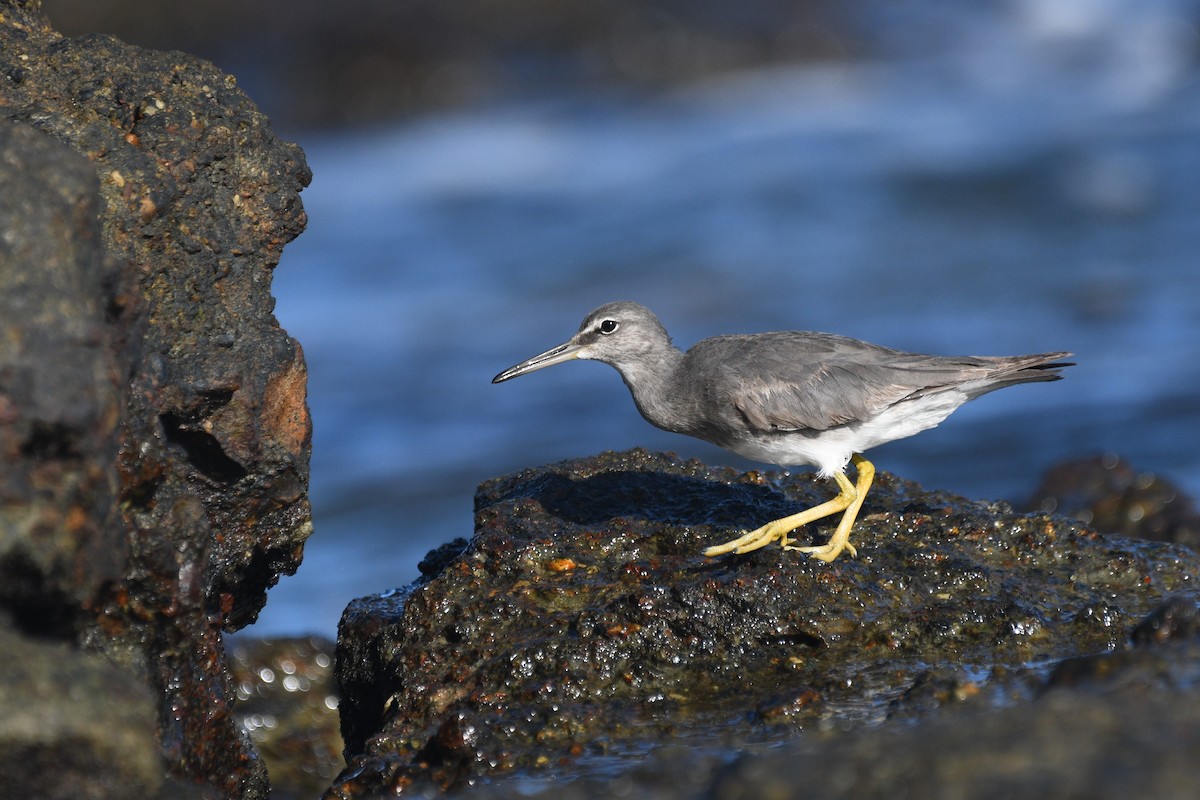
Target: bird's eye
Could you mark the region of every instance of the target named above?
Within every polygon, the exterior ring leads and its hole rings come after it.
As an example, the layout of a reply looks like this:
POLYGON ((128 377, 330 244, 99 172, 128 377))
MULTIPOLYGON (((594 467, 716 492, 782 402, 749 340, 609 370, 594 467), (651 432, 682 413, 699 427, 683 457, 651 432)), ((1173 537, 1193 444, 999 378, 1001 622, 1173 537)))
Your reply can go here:
POLYGON ((599 326, 599 331, 603 334, 610 334, 617 330, 618 324, 615 320, 609 319, 605 319, 599 326))

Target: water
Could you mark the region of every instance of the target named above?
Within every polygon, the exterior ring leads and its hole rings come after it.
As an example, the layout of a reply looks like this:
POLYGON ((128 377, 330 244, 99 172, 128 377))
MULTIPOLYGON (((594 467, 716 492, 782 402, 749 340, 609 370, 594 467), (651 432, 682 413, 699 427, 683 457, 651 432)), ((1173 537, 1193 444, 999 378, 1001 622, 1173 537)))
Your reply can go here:
POLYGON ((715 447, 655 430, 640 418, 618 376, 603 364, 573 363, 499 386, 488 384, 494 373, 570 336, 588 309, 614 299, 636 299, 656 310, 680 346, 717 333, 797 328, 828 330, 918 352, 997 354, 1073 350, 1079 363, 1063 382, 1008 389, 969 404, 936 430, 871 451, 878 468, 973 497, 1022 499, 1044 469, 1067 458, 1112 450, 1200 495, 1200 83, 1195 59, 1197 3, 1026 1, 951 15, 937 26, 893 25, 889 3, 876 10, 878 56, 867 62, 758 71, 658 95, 543 98, 415 119, 389 129, 301 138, 316 178, 304 195, 310 229, 286 250, 275 277, 276 314, 307 351, 315 432, 311 489, 316 529, 299 572, 273 589, 255 634, 333 633, 348 600, 409 582, 424 552, 453 537, 471 535, 473 486, 484 478, 550 461, 638 445, 749 467, 715 447))

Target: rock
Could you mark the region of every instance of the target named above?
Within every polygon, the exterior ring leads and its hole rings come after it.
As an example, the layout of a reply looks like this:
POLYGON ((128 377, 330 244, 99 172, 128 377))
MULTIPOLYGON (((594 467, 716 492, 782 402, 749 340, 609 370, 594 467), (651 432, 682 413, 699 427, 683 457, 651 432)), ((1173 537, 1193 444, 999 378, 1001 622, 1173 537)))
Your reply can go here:
POLYGON ((320 795, 344 766, 341 754, 342 742, 338 728, 337 693, 333 675, 334 642, 316 637, 288 638, 264 640, 238 636, 229 651, 232 675, 239 701, 236 716, 241 727, 249 731, 251 740, 266 764, 271 778, 271 800, 309 800, 320 795))
POLYGON ((1195 667, 1200 651, 1195 629, 1179 630, 1168 639, 1150 641, 1139 638, 1139 631, 1160 624, 1163 617, 1197 618, 1195 603, 1173 597, 1138 625, 1129 641, 1114 652, 1061 661, 1033 700, 994 711, 965 704, 946 706, 940 716, 912 722, 906 719, 831 731, 815 731, 761 753, 746 753, 732 761, 678 747, 664 747, 631 769, 536 791, 503 783, 476 793, 487 798, 553 798, 557 800, 649 796, 670 800, 677 798, 744 798, 802 796, 817 798, 956 798, 963 800, 1016 797, 1086 797, 1105 800, 1139 796, 1184 800, 1194 795, 1200 768, 1192 756, 1200 742, 1200 708, 1195 667))
POLYGON ((155 698, 132 675, 95 655, 85 654, 68 645, 41 641, 23 636, 0 623, 0 649, 4 654, 4 666, 0 673, 0 781, 5 797, 39 798, 43 800, 108 800, 199 797, 185 787, 164 782, 155 732, 155 698))
MULTIPOLYGON (((766 797, 785 788, 801 786, 810 797, 923 798, 1082 797, 1117 800, 1133 796, 1186 799, 1193 797, 1200 782, 1200 766, 1191 755, 1200 747, 1200 694, 1195 665, 1200 662, 1200 640, 1194 627, 1198 609, 1193 601, 1174 596, 1144 619, 1117 651, 1065 659, 1056 666, 1035 701, 988 713, 953 714, 915 726, 888 725, 853 735, 844 734, 763 757, 749 756, 716 773, 709 790, 714 797, 766 797), (1171 646, 1161 646, 1168 638, 1149 640, 1140 632, 1160 625, 1164 617, 1190 619, 1190 627, 1172 626, 1171 646)), ((574 796, 597 796, 594 785, 577 787, 574 796)))
POLYGON ((1061 514, 1076 518, 1100 531, 1153 540, 1178 542, 1200 550, 1200 514, 1190 496, 1161 475, 1135 470, 1128 462, 1113 454, 1074 460, 1055 466, 1044 475, 1041 483, 1024 506, 1027 510, 1061 514))
POLYGON ((121 403, 112 330, 104 321, 105 287, 115 279, 115 264, 105 257, 97 215, 101 206, 95 175, 87 159, 30 126, 0 123, 0 287, 0 498, 0 602, 14 617, 17 624, 40 634, 72 639, 77 629, 95 623, 94 610, 104 604, 106 591, 127 569, 128 541, 117 511, 118 483, 116 469, 121 403))
POLYGON ((342 0, 336 3, 307 3, 299 14, 293 0, 208 0, 201 10, 162 8, 134 0, 55 0, 63 22, 78 31, 111 30, 132 41, 169 44, 229 65, 246 65, 246 72, 272 88, 273 117, 311 127, 378 121, 419 110, 517 95, 574 84, 596 87, 663 86, 763 64, 845 58, 863 50, 869 41, 854 13, 829 0, 781 3, 776 0, 741 0, 734 9, 719 0, 577 0, 567 3, 515 0, 481 3, 380 3, 375 0, 342 0))
POLYGON ((1200 745, 1200 719, 1195 696, 1125 691, 1099 695, 1055 690, 1035 702, 988 713, 934 720, 916 727, 888 726, 762 757, 746 757, 714 778, 710 796, 725 798, 784 796, 801 788, 805 797, 906 798, 925 800, 943 798, 1082 797, 1117 800, 1133 796, 1185 800, 1194 796, 1200 769, 1189 755, 1200 745))
POLYGON ((273 318, 269 279, 283 248, 306 224, 298 193, 311 178, 299 147, 276 140, 267 121, 227 75, 197 57, 135 48, 108 36, 61 37, 46 21, 36 0, 0 0, 0 127, 3 133, 0 260, 6 290, 0 306, 0 526, 0 603, 24 633, 57 638, 105 655, 137 677, 157 696, 159 736, 171 773, 228 797, 265 797, 269 788, 262 764, 235 720, 221 634, 253 622, 271 585, 297 568, 311 525, 307 489, 311 426, 305 403, 306 375, 302 351, 273 318))
MULTIPOLYGON (((428 563, 444 565, 404 591, 355 600, 340 624, 337 665, 348 767, 327 796, 341 798, 454 786, 513 773, 533 780, 542 766, 585 776, 584 761, 605 775, 663 745, 687 743, 681 774, 705 776, 731 754, 797 738, 816 741, 843 730, 856 742, 864 729, 891 720, 901 729, 930 716, 992 712, 996 706, 1031 701, 1042 692, 1048 663, 1108 651, 1126 642, 1129 630, 1169 595, 1190 589, 1200 557, 1183 547, 1106 537, 1070 521, 965 500, 881 474, 868 497, 854 537, 860 555, 828 564, 772 546, 747 555, 705 559, 700 551, 746 527, 825 500, 833 491, 809 475, 734 472, 639 450, 556 464, 483 483, 476 496, 476 536, 456 559, 443 552, 428 563)), ((863 758, 828 772, 840 780, 868 769, 863 758)), ((810 770, 836 759, 831 750, 807 761, 810 770)), ((802 538, 827 537, 831 527, 822 523, 802 538)), ((698 777, 677 782, 680 797, 698 777)))

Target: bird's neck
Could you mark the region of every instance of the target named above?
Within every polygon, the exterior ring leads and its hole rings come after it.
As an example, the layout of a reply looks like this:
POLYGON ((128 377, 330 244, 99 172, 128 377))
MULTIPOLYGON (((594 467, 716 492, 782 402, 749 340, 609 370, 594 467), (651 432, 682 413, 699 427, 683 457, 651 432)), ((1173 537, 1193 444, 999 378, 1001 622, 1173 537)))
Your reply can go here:
POLYGON ((636 363, 628 363, 615 365, 631 393, 639 411, 646 420, 658 427, 667 430, 673 430, 672 425, 677 416, 673 413, 680 400, 676 391, 678 374, 684 355, 679 349, 668 343, 653 351, 652 357, 639 359, 636 363))

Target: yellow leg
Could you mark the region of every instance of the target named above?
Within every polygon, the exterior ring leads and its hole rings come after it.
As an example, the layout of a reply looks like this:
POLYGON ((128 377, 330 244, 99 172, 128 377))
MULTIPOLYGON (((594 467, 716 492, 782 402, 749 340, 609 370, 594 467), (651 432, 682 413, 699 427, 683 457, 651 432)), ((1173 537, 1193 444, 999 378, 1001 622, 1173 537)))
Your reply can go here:
POLYGON ((808 553, 826 562, 831 562, 845 549, 854 557, 857 553, 849 538, 851 529, 874 477, 875 470, 872 463, 856 454, 851 457, 857 472, 856 485, 852 485, 844 473, 835 473, 834 477, 839 486, 839 494, 831 500, 797 514, 773 521, 736 539, 705 549, 704 556, 712 557, 731 552, 741 554, 761 548, 778 538, 784 550, 795 550, 808 553), (812 547, 796 547, 789 544, 788 534, 797 528, 841 511, 845 511, 834 534, 826 545, 812 547))
POLYGON ((808 547, 794 547, 784 544, 784 550, 795 550, 808 553, 814 557, 826 562, 832 562, 845 549, 853 557, 857 555, 857 551, 849 540, 851 530, 863 503, 868 490, 873 481, 875 470, 873 464, 855 453, 852 459, 857 473, 856 484, 853 488, 854 498, 844 513, 834 534, 825 545, 808 547))

